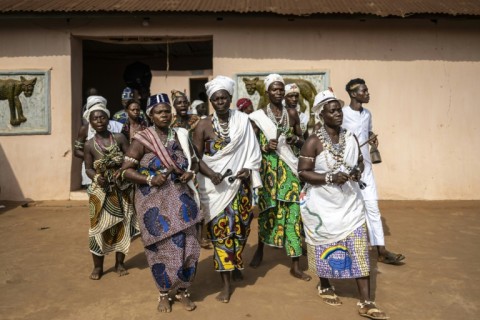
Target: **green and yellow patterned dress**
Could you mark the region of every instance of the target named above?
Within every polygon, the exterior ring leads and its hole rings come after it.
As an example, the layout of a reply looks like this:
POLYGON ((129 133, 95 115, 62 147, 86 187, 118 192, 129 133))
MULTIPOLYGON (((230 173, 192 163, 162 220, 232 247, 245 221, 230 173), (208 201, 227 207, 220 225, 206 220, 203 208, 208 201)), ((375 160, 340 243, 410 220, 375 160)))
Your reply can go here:
MULTIPOLYGON (((260 212, 258 220, 259 226, 259 240, 268 245, 278 247, 285 247, 288 256, 293 257, 297 257, 302 255, 301 239, 300 237, 301 221, 299 203, 300 181, 285 162, 280 159, 276 152, 272 151, 270 152, 262 152, 262 161, 260 171, 263 184, 263 188, 259 188, 259 206, 260 212)), ((260 144, 263 149, 269 143, 264 134, 260 130, 260 144)))

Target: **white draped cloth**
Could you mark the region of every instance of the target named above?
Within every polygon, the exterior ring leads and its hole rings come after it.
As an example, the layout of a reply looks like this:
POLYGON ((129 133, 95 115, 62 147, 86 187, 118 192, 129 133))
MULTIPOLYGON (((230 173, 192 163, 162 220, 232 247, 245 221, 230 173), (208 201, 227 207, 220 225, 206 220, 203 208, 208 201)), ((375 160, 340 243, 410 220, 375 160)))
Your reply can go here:
MULTIPOLYGON (((369 139, 369 132, 372 131, 372 117, 370 111, 364 107, 362 112, 353 110, 349 105, 342 108, 343 114, 343 121, 342 126, 356 135, 360 144, 362 144, 369 139)), ((367 142, 361 149, 364 160, 365 169, 362 174, 362 179, 367 185, 365 189, 362 192, 364 200, 378 200, 377 190, 373 173, 369 148, 369 144, 367 142)))
MULTIPOLYGON (((276 139, 277 137, 277 127, 275 123, 269 118, 263 110, 257 110, 249 115, 250 118, 264 134, 267 140, 276 139)), ((285 135, 281 135, 278 139, 277 147, 276 152, 281 160, 282 160, 286 163, 296 176, 298 176, 297 170, 298 166, 298 159, 293 152, 290 145, 287 144, 285 135)))
MULTIPOLYGON (((350 180, 341 186, 336 184, 324 185, 312 185, 308 184, 305 186, 301 196, 300 203, 301 214, 306 236, 306 242, 314 246, 332 243, 343 239, 360 226, 365 223, 365 210, 358 183, 350 180)), ((353 134, 347 131, 346 136, 346 143, 344 155, 344 163, 351 168, 357 164, 359 154, 359 150, 357 142, 353 134)), ((315 173, 324 174, 330 171, 327 165, 327 160, 330 164, 334 163, 332 155, 327 151, 323 150, 315 159, 315 173)), ((338 170, 348 173, 344 165, 338 170)))
MULTIPOLYGON (((223 149, 216 152, 213 156, 203 155, 202 159, 206 165, 214 171, 223 174, 230 168, 234 176, 243 168, 252 170, 251 177, 253 189, 261 186, 261 179, 258 171, 261 163, 261 153, 259 145, 252 127, 246 114, 231 109, 229 124, 230 131, 229 136, 231 140, 223 149)), ((214 185, 210 179, 200 173, 198 179, 200 198, 205 214, 205 223, 209 222, 222 212, 235 197, 239 189, 241 183, 238 178, 232 183, 228 183, 228 178, 225 178, 219 185, 214 185)))

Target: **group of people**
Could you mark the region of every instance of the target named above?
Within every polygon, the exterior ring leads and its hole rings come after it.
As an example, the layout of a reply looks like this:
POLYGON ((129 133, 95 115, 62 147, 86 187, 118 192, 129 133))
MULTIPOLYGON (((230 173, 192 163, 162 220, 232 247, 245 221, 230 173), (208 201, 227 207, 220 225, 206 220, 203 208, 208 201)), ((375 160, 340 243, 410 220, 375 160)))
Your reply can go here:
POLYGON ((220 274, 222 288, 216 299, 226 303, 230 301, 232 281, 242 281, 244 265, 242 254, 248 238, 253 217, 253 193, 257 194, 258 218, 258 245, 250 265, 256 269, 263 261, 264 245, 284 248, 291 261, 290 275, 307 282, 312 278, 300 268, 299 260, 304 252, 304 242, 319 279, 318 293, 325 303, 336 306, 342 303, 329 279, 356 278, 360 297, 359 314, 373 319, 388 319, 370 298, 370 280, 369 243, 377 248, 379 262, 398 263, 406 257, 386 250, 377 199, 367 141, 374 144, 379 142, 371 138, 371 113, 362 105, 369 102, 368 88, 362 79, 351 80, 346 87, 351 100, 348 107, 328 89, 316 95, 312 110, 320 120, 310 134, 308 128, 309 117, 297 110, 300 91, 295 84, 286 85, 280 74, 269 74, 264 81, 269 103, 265 108, 254 111, 252 102, 245 98, 237 100, 237 109, 231 108, 235 82, 228 77, 218 76, 204 86, 214 112, 206 116, 206 105, 202 100, 190 103, 185 93, 172 89, 171 98, 163 93, 150 96, 144 114, 134 100, 126 102, 123 114, 115 115, 114 119, 123 119, 123 125, 116 132, 109 121, 110 115, 104 98, 94 94, 87 99, 84 117, 89 123, 75 143, 76 154, 84 159, 86 175, 93 181, 88 188, 90 207, 90 245, 94 266, 90 279, 99 280, 103 273, 103 257, 110 252, 116 252, 116 271, 121 275, 128 274, 124 262, 131 239, 140 233, 148 263, 159 292, 158 312, 171 312, 171 294, 188 311, 196 309, 188 290, 195 277, 202 239, 206 236, 213 246, 213 266, 220 274), (95 132, 89 139, 84 132, 95 132))

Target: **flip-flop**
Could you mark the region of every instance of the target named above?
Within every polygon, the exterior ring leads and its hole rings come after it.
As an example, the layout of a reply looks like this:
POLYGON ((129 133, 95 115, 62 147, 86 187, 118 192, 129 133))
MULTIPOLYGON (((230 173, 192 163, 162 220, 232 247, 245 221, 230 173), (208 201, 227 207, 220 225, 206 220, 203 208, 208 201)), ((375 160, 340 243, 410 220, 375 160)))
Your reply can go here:
POLYGON ((402 254, 397 254, 390 252, 388 252, 386 256, 380 256, 378 257, 378 261, 386 264, 395 264, 405 259, 405 256, 402 254))
POLYGON ((321 297, 323 302, 329 305, 334 306, 338 306, 342 305, 342 301, 339 298, 335 293, 335 288, 332 286, 328 288, 323 289, 322 290, 320 286, 321 285, 317 286, 318 291, 318 295, 321 297))
POLYGON ((385 320, 390 318, 385 314, 385 312, 381 310, 376 307, 375 302, 371 301, 366 301, 364 302, 359 302, 356 304, 360 307, 358 311, 360 316, 361 316, 376 320, 385 320), (376 313, 384 314, 380 316, 376 315, 378 316, 373 315, 376 313), (373 306, 369 308, 368 308, 367 305, 373 306))

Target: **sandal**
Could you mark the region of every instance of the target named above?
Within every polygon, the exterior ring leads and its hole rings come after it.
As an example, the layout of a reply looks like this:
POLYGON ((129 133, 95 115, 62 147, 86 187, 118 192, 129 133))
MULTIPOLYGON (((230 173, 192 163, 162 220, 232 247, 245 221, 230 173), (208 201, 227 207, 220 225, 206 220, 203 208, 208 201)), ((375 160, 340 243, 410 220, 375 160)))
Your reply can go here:
POLYGON ((318 294, 326 304, 333 306, 338 306, 342 305, 342 303, 338 296, 335 294, 335 290, 334 286, 329 287, 327 288, 321 289, 320 285, 317 286, 318 292, 318 294))
POLYGON ((164 313, 170 313, 172 309, 171 306, 171 298, 169 298, 168 292, 164 293, 160 293, 158 299, 158 303, 159 301, 157 308, 158 311, 164 313))
POLYGON ((361 316, 376 320, 382 320, 389 319, 389 317, 381 310, 377 308, 375 302, 373 301, 368 301, 366 300, 362 302, 358 301, 356 305, 360 307, 358 311, 361 316))
POLYGON ((176 300, 182 303, 183 306, 186 311, 193 311, 196 307, 195 303, 194 302, 190 300, 190 294, 186 289, 184 290, 178 290, 176 295, 175 296, 176 300))
POLYGON ((390 252, 389 252, 385 255, 379 255, 378 257, 378 261, 387 264, 396 264, 401 261, 405 259, 405 256, 401 254, 397 254, 390 252))

